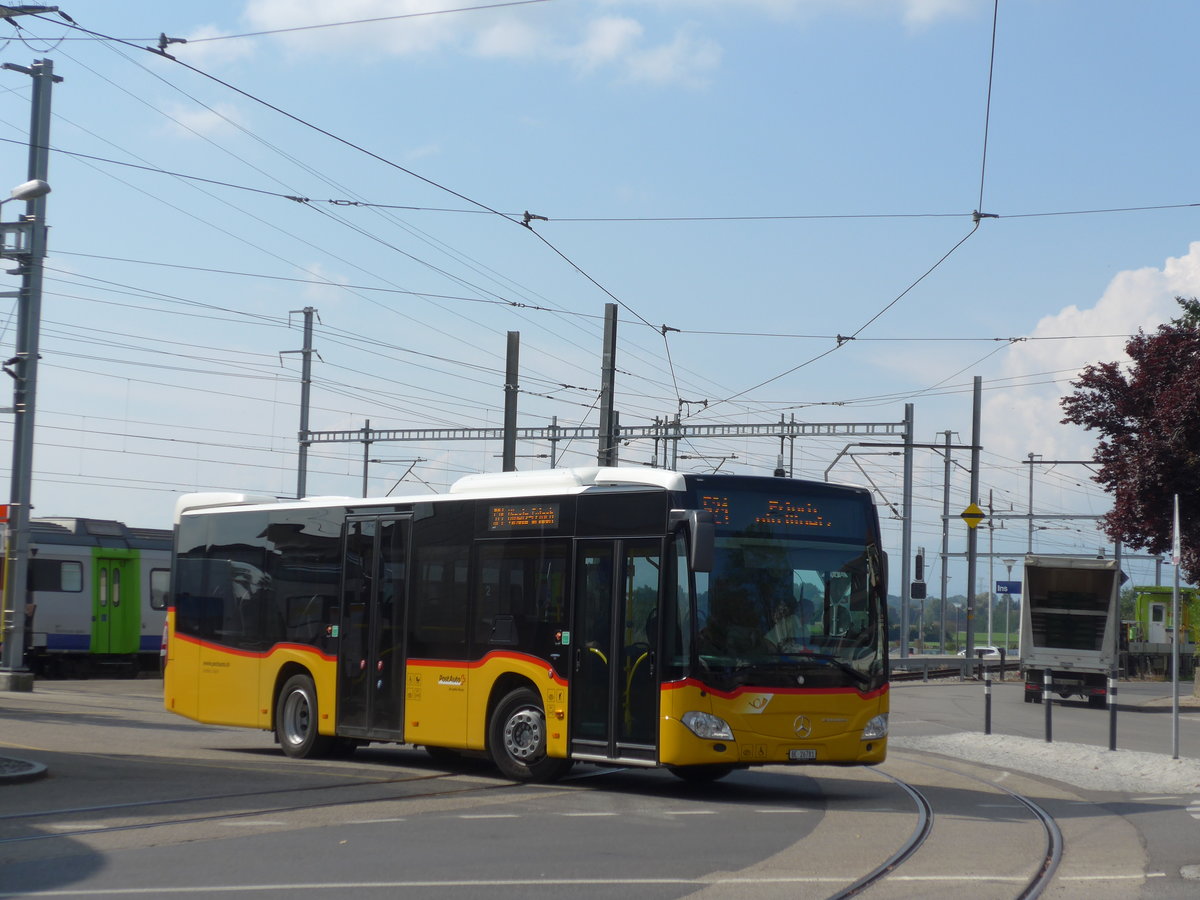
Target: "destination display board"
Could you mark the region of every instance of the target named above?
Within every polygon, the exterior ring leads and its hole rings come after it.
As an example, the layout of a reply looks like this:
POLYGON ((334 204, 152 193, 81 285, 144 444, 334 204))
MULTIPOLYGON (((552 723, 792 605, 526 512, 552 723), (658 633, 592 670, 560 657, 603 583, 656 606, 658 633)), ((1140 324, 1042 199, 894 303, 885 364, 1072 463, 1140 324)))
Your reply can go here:
POLYGON ((490 505, 488 515, 488 532, 552 528, 557 528, 560 523, 560 512, 558 503, 530 503, 524 504, 490 505))
POLYGON ((700 493, 700 507, 712 512, 717 532, 740 531, 781 534, 793 533, 827 537, 863 536, 866 530, 865 505, 862 501, 843 497, 823 497, 783 496, 754 492, 700 493))

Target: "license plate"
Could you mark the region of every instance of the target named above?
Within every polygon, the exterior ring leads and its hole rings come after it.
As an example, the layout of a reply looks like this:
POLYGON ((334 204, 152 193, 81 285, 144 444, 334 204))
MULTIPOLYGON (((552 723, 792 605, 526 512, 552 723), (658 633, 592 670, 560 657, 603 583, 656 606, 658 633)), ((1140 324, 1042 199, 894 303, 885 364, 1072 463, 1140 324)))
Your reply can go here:
POLYGON ((815 749, 794 749, 789 751, 788 758, 792 761, 807 761, 816 759, 817 753, 815 749))

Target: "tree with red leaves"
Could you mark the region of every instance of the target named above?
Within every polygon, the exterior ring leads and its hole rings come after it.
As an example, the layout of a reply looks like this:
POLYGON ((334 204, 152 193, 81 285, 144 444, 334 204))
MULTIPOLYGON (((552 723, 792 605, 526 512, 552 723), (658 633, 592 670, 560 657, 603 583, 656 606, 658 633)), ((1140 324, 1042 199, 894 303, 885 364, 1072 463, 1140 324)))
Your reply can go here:
POLYGON ((1200 521, 1200 300, 1177 297, 1184 314, 1150 334, 1141 331, 1124 346, 1130 363, 1109 362, 1088 366, 1072 384, 1074 391, 1060 402, 1066 414, 1062 422, 1076 424, 1098 433, 1100 439, 1093 458, 1101 467, 1095 479, 1114 497, 1114 508, 1103 518, 1103 529, 1112 540, 1156 554, 1170 553, 1172 541, 1174 494, 1180 496, 1182 561, 1181 573, 1192 584, 1200 577, 1200 535, 1195 527, 1200 521))

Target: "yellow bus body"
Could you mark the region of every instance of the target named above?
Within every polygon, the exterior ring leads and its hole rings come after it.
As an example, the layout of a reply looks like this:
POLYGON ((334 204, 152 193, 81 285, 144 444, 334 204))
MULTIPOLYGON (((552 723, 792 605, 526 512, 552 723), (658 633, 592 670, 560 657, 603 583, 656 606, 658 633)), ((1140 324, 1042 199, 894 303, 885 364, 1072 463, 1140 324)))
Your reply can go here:
POLYGON ((697 765, 714 764, 757 765, 789 762, 789 751, 816 750, 812 763, 862 764, 871 765, 885 761, 887 738, 865 741, 860 738, 869 719, 888 712, 889 695, 886 687, 867 696, 852 689, 822 690, 776 690, 750 689, 730 694, 716 693, 689 679, 680 683, 662 686, 659 758, 664 765, 697 765), (683 713, 695 710, 709 713, 728 722, 734 735, 733 742, 699 738, 680 721, 683 713))
MULTIPOLYGON (((885 761, 887 738, 864 741, 860 737, 869 719, 888 712, 890 695, 886 687, 866 696, 852 689, 822 690, 747 690, 723 695, 690 679, 661 686, 658 762, 670 766, 787 764, 791 751, 814 751, 816 756, 806 762, 873 765, 885 761), (734 733, 732 742, 699 738, 680 721, 685 711, 705 711, 726 721, 734 733)), ((183 716, 212 724, 273 730, 274 706, 285 670, 303 669, 312 677, 318 696, 320 734, 334 736, 336 719, 336 662, 305 646, 282 644, 263 655, 221 649, 177 636, 170 642, 164 682, 167 709, 183 716)), ((501 679, 526 681, 537 688, 546 712, 548 756, 568 757, 568 691, 566 683, 544 662, 520 653, 493 652, 474 663, 411 659, 406 674, 404 742, 409 744, 486 751, 487 725, 501 679)))

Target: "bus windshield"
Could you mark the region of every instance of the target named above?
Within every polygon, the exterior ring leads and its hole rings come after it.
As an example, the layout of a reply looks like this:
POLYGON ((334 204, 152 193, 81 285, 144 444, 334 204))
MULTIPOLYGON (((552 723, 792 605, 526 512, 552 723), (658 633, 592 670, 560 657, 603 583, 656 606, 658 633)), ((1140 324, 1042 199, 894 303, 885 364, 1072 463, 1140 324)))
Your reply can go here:
POLYGON ((719 691, 746 685, 781 687, 853 686, 863 690, 880 682, 885 668, 885 634, 882 596, 884 580, 872 507, 865 495, 827 488, 828 495, 780 496, 780 485, 768 483, 770 491, 704 491, 695 499, 713 512, 716 538, 712 571, 696 575, 695 648, 701 677, 719 691))

